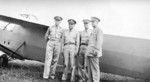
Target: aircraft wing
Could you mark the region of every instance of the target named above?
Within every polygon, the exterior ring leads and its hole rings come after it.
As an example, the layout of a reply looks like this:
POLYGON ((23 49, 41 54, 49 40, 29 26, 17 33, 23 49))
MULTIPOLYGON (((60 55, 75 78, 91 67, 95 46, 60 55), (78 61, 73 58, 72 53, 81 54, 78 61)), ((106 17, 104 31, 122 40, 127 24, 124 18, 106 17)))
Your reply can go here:
POLYGON ((19 23, 17 22, 21 23, 25 23, 24 22, 33 24, 42 26, 47 27, 48 27, 48 25, 40 23, 41 22, 29 20, 24 18, 18 17, 19 16, 15 17, 11 16, 3 15, 0 14, 0 20, 3 21, 9 22, 12 23, 19 23))

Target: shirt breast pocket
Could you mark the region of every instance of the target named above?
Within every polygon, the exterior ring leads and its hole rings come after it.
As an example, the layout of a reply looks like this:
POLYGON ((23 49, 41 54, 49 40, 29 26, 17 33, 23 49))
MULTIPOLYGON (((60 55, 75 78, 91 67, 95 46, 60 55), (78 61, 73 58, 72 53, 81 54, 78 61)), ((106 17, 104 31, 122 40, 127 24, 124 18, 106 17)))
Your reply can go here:
POLYGON ((56 34, 56 37, 60 38, 62 34, 63 33, 59 32, 56 34))
POLYGON ((54 30, 51 30, 50 32, 50 36, 54 37, 55 33, 54 30))
POLYGON ((76 39, 76 34, 73 34, 72 37, 74 39, 76 39))

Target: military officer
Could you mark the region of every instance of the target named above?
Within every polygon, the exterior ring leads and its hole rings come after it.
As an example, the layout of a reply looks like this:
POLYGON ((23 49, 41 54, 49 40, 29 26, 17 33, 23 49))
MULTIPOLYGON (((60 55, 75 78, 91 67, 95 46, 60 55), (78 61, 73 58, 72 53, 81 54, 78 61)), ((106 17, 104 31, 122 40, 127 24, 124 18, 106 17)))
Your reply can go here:
POLYGON ((99 61, 99 57, 103 56, 102 55, 102 49, 103 37, 103 33, 99 26, 98 25, 99 21, 100 23, 100 19, 96 17, 91 17, 92 22, 93 30, 89 39, 88 47, 86 53, 87 57, 88 71, 89 78, 88 82, 99 82, 100 80, 100 72, 99 61))
POLYGON ((90 20, 86 19, 83 20, 85 30, 80 32, 80 46, 79 50, 80 48, 79 54, 81 62, 80 60, 80 62, 82 66, 82 67, 86 67, 86 64, 85 57, 86 59, 85 54, 86 50, 88 45, 89 39, 91 33, 91 29, 90 31, 89 26, 90 20))
MULTIPOLYGON (((80 48, 79 53, 79 57, 81 68, 82 66, 85 70, 87 72, 86 66, 87 68, 87 63, 86 62, 87 58, 85 54, 87 49, 88 44, 90 35, 91 34, 91 30, 89 28, 89 24, 91 21, 87 19, 84 19, 83 21, 85 30, 81 31, 80 34, 80 45, 79 50, 80 48)), ((84 81, 87 79, 83 76, 85 75, 81 76, 82 78, 78 81, 80 82, 84 81)))
POLYGON ((61 21, 63 20, 62 17, 58 16, 56 16, 54 17, 55 23, 55 25, 48 28, 46 34, 45 33, 45 38, 47 41, 46 51, 45 62, 44 69, 43 78, 48 79, 50 75, 51 80, 52 79, 56 78, 55 77, 55 72, 57 64, 61 50, 61 48, 62 34, 63 34, 62 29, 60 26, 61 21))
POLYGON ((63 47, 64 57, 65 63, 64 61, 65 67, 65 68, 64 72, 62 76, 62 80, 66 80, 67 79, 68 69, 68 65, 70 61, 71 67, 71 81, 74 81, 75 71, 75 57, 78 51, 79 47, 79 33, 75 30, 74 29, 76 22, 74 19, 70 19, 68 20, 69 26, 69 30, 64 31, 63 36, 63 45, 64 43, 63 47))

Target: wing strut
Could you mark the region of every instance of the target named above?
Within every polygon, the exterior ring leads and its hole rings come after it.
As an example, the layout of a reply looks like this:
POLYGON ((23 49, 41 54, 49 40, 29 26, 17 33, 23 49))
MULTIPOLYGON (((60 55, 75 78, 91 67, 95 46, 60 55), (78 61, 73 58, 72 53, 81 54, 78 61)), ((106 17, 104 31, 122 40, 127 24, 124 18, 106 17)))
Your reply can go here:
POLYGON ((10 55, 11 56, 15 54, 19 49, 25 45, 25 41, 14 51, 15 53, 12 52, 10 55))
POLYGON ((0 45, 0 50, 7 54, 9 56, 13 58, 17 58, 21 60, 25 59, 21 56, 21 55, 16 52, 17 51, 24 45, 25 45, 25 42, 24 42, 14 51, 6 47, 1 44, 0 45))

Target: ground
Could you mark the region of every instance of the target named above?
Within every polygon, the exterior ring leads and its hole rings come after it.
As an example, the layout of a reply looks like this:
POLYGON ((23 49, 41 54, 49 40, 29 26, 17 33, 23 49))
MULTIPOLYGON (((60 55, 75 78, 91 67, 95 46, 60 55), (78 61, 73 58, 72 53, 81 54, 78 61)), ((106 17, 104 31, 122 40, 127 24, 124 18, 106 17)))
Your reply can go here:
MULTIPOLYGON (((69 78, 68 81, 61 81, 62 72, 60 71, 63 71, 62 66, 58 66, 57 69, 56 76, 58 77, 54 80, 49 79, 47 80, 46 80, 42 78, 43 72, 43 63, 35 61, 27 60, 22 61, 18 60, 14 60, 10 62, 9 61, 9 66, 6 68, 1 67, 0 70, 0 82, 69 82, 69 78)), ((105 73, 101 72, 101 81, 99 82, 150 82, 150 81, 141 79, 138 79, 130 77, 117 75, 105 73)))

